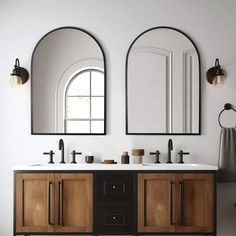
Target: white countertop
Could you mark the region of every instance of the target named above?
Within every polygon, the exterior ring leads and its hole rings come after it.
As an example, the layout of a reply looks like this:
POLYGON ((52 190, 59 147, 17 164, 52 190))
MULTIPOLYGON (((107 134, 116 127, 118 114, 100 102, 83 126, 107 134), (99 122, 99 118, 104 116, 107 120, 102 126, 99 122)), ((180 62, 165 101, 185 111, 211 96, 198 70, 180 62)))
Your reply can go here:
POLYGON ((203 170, 205 171, 209 170, 213 171, 218 170, 218 167, 213 165, 188 163, 186 164, 176 164, 178 163, 170 164, 155 164, 151 163, 137 164, 102 164, 98 163, 88 164, 79 163, 77 164, 30 164, 15 166, 12 169, 15 171, 19 170, 34 171, 74 171, 79 170, 77 171, 98 170, 104 170, 102 171, 111 170, 136 170, 143 171, 147 170, 162 171, 186 171, 190 170, 195 171, 199 171, 203 170))

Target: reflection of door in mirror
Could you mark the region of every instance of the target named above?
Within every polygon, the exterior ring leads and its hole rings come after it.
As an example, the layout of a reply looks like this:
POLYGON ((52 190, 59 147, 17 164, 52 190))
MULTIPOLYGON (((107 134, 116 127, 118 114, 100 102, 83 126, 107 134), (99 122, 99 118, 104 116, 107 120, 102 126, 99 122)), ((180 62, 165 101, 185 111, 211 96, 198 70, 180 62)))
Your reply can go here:
POLYGON ((126 64, 126 134, 199 134, 200 130, 200 115, 199 111, 200 87, 200 65, 199 56, 196 48, 192 41, 184 34, 177 30, 165 27, 158 27, 146 31, 137 37, 131 45, 127 54, 126 64))
POLYGON ((32 134, 105 134, 105 93, 106 82, 105 79, 106 75, 104 54, 96 39, 85 31, 80 29, 69 27, 54 30, 45 35, 36 46, 32 56, 32 102, 32 134))

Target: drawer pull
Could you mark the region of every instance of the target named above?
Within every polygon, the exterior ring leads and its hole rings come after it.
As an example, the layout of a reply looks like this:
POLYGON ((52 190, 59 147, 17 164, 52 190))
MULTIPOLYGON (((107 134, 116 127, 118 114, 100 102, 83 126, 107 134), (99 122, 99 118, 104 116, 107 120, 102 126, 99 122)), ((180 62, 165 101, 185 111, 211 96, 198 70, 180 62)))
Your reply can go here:
POLYGON ((173 225, 174 224, 173 219, 173 188, 174 182, 171 181, 170 184, 170 225, 173 225))
POLYGON ((115 191, 116 187, 114 184, 112 187, 115 191))
POLYGON ((51 221, 51 187, 52 183, 53 182, 49 181, 48 188, 48 223, 49 225, 53 225, 53 223, 51 221))
POLYGON ((63 192, 63 187, 62 182, 58 182, 58 225, 61 225, 62 227, 63 223, 63 201, 62 197, 63 195, 62 190, 63 192))
POLYGON ((184 191, 184 186, 183 182, 179 182, 180 190, 180 218, 179 225, 183 225, 184 221, 183 223, 184 213, 184 203, 183 199, 184 195, 183 197, 184 191))

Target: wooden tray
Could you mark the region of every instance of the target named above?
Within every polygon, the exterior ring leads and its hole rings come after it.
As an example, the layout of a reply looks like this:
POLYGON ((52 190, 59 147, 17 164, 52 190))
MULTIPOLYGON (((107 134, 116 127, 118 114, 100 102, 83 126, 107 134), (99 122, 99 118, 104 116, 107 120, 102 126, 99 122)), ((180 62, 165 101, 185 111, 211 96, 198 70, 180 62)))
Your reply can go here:
POLYGON ((118 163, 113 160, 104 160, 104 161, 100 163, 105 164, 116 164, 118 163))

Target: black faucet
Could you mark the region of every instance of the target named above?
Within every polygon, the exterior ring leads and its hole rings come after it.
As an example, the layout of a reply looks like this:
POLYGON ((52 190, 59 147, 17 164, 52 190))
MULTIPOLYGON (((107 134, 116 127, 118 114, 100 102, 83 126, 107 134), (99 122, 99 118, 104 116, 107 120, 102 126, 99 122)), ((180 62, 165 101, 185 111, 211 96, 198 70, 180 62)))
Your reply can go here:
POLYGON ((154 163, 159 164, 160 164, 160 159, 159 161, 160 158, 160 154, 161 154, 158 149, 156 152, 150 152, 150 155, 155 155, 156 157, 156 159, 154 163))
POLYGON ((169 139, 168 142, 168 159, 167 163, 171 164, 172 163, 171 158, 171 150, 173 150, 173 144, 172 139, 169 139))
POLYGON ((64 157, 64 143, 63 139, 60 139, 59 142, 59 150, 61 150, 61 159, 60 164, 65 164, 64 157))
POLYGON ((178 163, 181 164, 183 164, 184 163, 183 158, 184 155, 188 155, 191 153, 187 152, 183 152, 183 150, 180 150, 180 152, 178 154, 180 158, 178 163))

